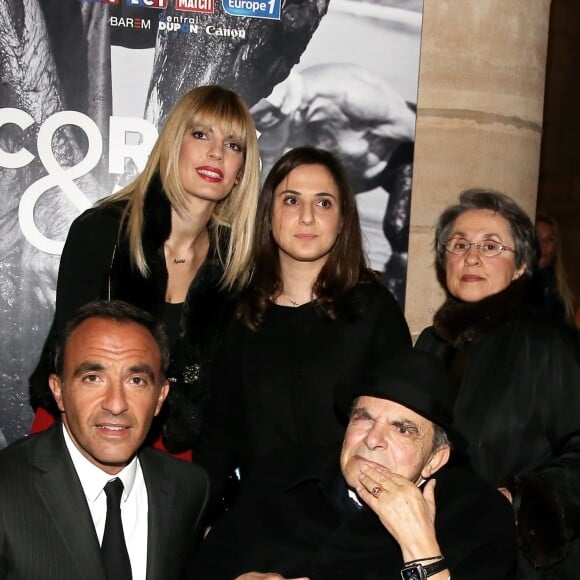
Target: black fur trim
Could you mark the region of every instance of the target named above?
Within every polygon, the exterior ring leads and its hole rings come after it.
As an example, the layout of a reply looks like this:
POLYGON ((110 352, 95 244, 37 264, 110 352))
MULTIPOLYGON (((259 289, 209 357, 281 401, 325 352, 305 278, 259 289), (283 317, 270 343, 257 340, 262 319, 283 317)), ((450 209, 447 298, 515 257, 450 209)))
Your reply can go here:
POLYGON ((563 509, 549 487, 542 478, 536 475, 530 475, 519 480, 515 490, 514 505, 518 506, 516 515, 517 519, 518 537, 522 552, 537 568, 543 568, 553 565, 562 559, 566 554, 569 542, 569 534, 566 528, 563 509))
POLYGON ((211 377, 211 369, 218 355, 225 326, 233 317, 235 300, 226 290, 218 290, 214 285, 209 284, 195 292, 190 292, 184 309, 183 318, 186 322, 185 330, 174 350, 170 371, 171 381, 171 388, 165 404, 165 416, 162 431, 163 443, 170 452, 179 452, 193 448, 201 427, 203 415, 210 391, 211 377))
POLYGON ((527 307, 529 287, 529 283, 527 279, 520 278, 512 283, 504 290, 473 303, 463 302, 450 296, 437 312, 434 317, 433 325, 435 333, 445 341, 460 349, 482 334, 502 324, 527 307))

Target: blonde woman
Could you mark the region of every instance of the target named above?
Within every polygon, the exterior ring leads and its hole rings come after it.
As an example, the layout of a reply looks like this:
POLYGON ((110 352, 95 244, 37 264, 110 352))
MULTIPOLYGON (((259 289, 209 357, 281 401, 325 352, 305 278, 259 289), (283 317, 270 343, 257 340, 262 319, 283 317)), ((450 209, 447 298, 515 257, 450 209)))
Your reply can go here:
MULTIPOLYGON (((259 157, 254 123, 245 103, 236 93, 218 86, 203 86, 192 90, 182 97, 169 114, 143 171, 134 182, 84 213, 72 223, 62 255, 58 278, 55 319, 51 335, 61 330, 77 309, 84 304, 98 298, 120 299, 145 309, 165 322, 171 345, 176 343, 183 320, 194 326, 200 343, 211 343, 209 333, 214 332, 206 304, 214 305, 218 287, 227 292, 240 290, 247 283, 259 184, 259 157), (205 324, 197 324, 197 315, 203 315, 205 324)), ((54 413, 53 401, 46 385, 46 376, 51 366, 50 336, 43 358, 31 381, 31 404, 39 409, 33 430, 41 429, 43 409, 54 413)))
POLYGON ((574 296, 568 284, 562 256, 561 239, 557 221, 546 214, 538 213, 536 217, 535 229, 540 249, 538 268, 535 274, 535 281, 541 292, 541 301, 543 313, 556 320, 572 322, 574 317, 574 296))

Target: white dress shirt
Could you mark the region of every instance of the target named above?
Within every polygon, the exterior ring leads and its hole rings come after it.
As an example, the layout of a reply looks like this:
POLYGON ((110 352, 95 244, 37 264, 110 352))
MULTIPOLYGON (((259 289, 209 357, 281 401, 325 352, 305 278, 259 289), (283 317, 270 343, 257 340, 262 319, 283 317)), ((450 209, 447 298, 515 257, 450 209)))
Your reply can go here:
POLYGON ((131 564, 133 580, 146 580, 147 562, 148 516, 148 505, 147 492, 140 463, 136 457, 116 475, 112 476, 103 471, 83 456, 71 438, 64 424, 63 429, 65 442, 83 489, 92 517, 99 543, 101 545, 103 539, 107 508, 104 486, 111 480, 117 477, 122 480, 124 488, 121 500, 121 516, 126 544, 131 564))

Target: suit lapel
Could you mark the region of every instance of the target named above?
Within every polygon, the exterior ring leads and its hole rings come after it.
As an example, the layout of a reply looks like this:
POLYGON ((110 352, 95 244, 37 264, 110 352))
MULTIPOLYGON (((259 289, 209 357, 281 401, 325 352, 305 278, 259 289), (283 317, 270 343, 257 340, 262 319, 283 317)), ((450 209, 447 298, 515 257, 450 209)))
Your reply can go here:
POLYGON ((147 490, 148 502, 148 538, 147 561, 147 580, 157 580, 163 577, 166 564, 163 560, 164 555, 172 554, 170 547, 172 539, 172 532, 170 524, 170 517, 174 508, 175 492, 175 485, 170 478, 164 476, 163 463, 156 461, 149 449, 144 449, 139 456, 147 490))
POLYGON ((84 580, 105 580, 98 540, 88 505, 74 466, 65 445, 61 430, 61 426, 58 422, 47 434, 46 438, 39 442, 32 459, 36 467, 40 470, 35 477, 35 485, 57 531, 61 538, 78 573, 78 578, 84 580))

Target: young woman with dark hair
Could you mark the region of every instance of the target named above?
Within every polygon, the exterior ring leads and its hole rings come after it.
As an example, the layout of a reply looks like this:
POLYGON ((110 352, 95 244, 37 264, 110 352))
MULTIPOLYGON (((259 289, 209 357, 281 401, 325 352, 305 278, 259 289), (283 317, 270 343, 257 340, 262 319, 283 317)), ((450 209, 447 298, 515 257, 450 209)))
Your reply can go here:
POLYGON ((259 458, 270 452, 297 445, 324 446, 340 443, 344 429, 333 409, 333 389, 339 381, 357 378, 372 357, 386 356, 401 347, 411 345, 407 324, 395 300, 366 264, 356 203, 346 173, 338 159, 326 151, 304 147, 290 150, 274 166, 266 179, 258 204, 253 250, 252 279, 235 306, 236 313, 223 336, 221 355, 217 360, 211 395, 199 442, 193 456, 208 469, 215 490, 218 494, 228 473, 237 467, 244 478, 259 458))

